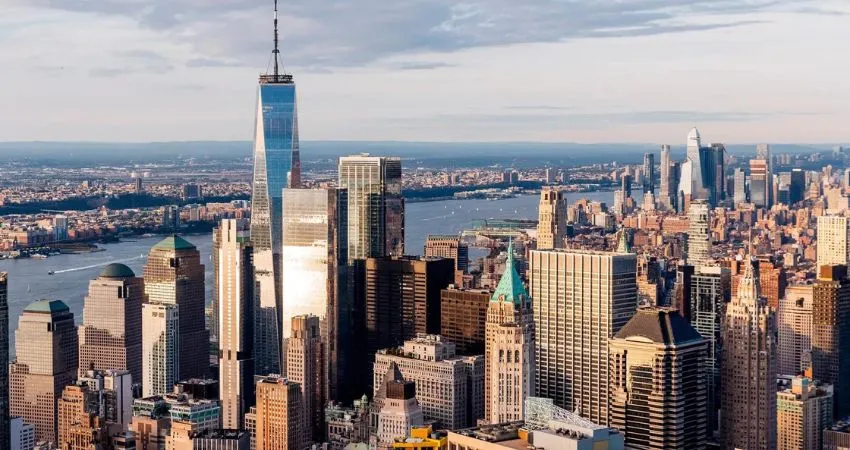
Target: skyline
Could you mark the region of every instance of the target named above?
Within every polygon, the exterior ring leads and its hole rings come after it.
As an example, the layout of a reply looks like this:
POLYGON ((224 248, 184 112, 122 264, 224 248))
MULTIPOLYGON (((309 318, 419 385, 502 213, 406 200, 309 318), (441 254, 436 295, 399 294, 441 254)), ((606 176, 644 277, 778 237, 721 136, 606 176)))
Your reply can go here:
MULTIPOLYGON (((301 93, 301 127, 304 140, 332 140, 615 143, 638 142, 684 143, 683 129, 697 125, 714 142, 842 143, 842 126, 850 116, 839 101, 850 93, 850 84, 843 77, 849 63, 833 59, 830 44, 850 38, 850 32, 841 20, 850 7, 837 1, 813 1, 801 6, 789 1, 715 2, 704 0, 644 0, 614 6, 603 2, 566 3, 542 0, 516 5, 499 0, 482 4, 411 0, 390 10, 376 2, 364 0, 341 5, 302 1, 281 4, 282 50, 286 70, 296 75, 301 93), (523 80, 506 90, 505 80, 523 80)), ((270 59, 272 4, 234 0, 212 7, 200 2, 105 2, 64 5, 14 0, 0 10, 0 63, 9 68, 7 82, 22 87, 0 93, 0 115, 8 126, 0 131, 0 141, 113 141, 250 140, 253 82, 270 59), (53 99, 50 109, 40 107, 43 97, 53 99)))

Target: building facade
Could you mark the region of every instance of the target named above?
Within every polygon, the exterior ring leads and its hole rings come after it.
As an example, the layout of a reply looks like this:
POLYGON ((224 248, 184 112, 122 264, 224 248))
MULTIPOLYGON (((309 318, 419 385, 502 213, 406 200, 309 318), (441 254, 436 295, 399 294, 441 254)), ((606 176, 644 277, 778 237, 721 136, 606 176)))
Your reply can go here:
POLYGON ((424 416, 416 396, 416 385, 412 382, 401 380, 393 380, 386 383, 386 396, 377 418, 377 429, 374 448, 378 450, 388 450, 396 440, 406 438, 411 428, 424 425, 424 416))
POLYGON ((796 375, 811 367, 812 335, 813 300, 813 285, 798 285, 788 287, 784 298, 780 299, 777 316, 778 334, 777 354, 778 362, 778 374, 783 375, 796 375))
POLYGON ((487 311, 492 294, 491 290, 475 289, 459 289, 450 287, 441 291, 441 309, 440 334, 446 339, 456 344, 457 353, 461 355, 479 355, 484 354, 486 334, 486 323, 487 311))
POLYGON ((608 366, 609 354, 609 341, 633 316, 637 307, 636 254, 575 250, 565 251, 532 251, 530 261, 530 294, 532 299, 535 330, 535 396, 553 399, 557 406, 576 412, 594 422, 607 425, 609 420, 609 372, 599 369, 608 366))
POLYGON ((847 277, 847 266, 842 265, 826 266, 821 266, 818 278, 813 287, 811 356, 812 378, 821 382, 832 385, 834 389, 834 417, 843 417, 850 413, 850 281, 847 277))
POLYGON ((260 379, 256 385, 255 440, 255 450, 303 450, 308 442, 307 419, 303 407, 303 400, 299 384, 278 376, 269 376, 260 379))
POLYGON ((5 272, 0 272, 0 448, 10 448, 10 443, 9 384, 9 341, 8 343, 9 329, 8 298, 8 274, 5 272))
POLYGON ((693 200, 688 211, 689 224, 687 244, 687 262, 697 268, 704 265, 708 265, 712 263, 711 250, 710 208, 708 202, 701 200, 693 200))
POLYGON ((817 219, 817 268, 826 265, 847 265, 850 252, 850 224, 847 217, 839 216, 819 216, 817 219))
POLYGON ((455 260, 455 269, 457 272, 466 273, 468 269, 468 254, 469 248, 458 235, 429 235, 426 239, 423 256, 428 257, 448 258, 455 260))
POLYGON ((317 316, 307 315, 302 315, 291 318, 290 336, 286 342, 287 360, 286 364, 287 372, 287 379, 298 384, 301 388, 305 425, 308 429, 307 435, 310 442, 321 442, 324 430, 324 406, 328 401, 327 388, 327 362, 324 339, 320 330, 320 321, 317 316))
POLYGON ((541 191, 539 206, 539 218, 537 230, 537 249, 547 249, 564 248, 566 244, 567 232, 567 211, 568 207, 567 198, 565 192, 556 189, 546 188, 541 191))
POLYGON ((142 372, 142 394, 146 397, 168 393, 179 379, 179 363, 180 359, 179 344, 180 337, 179 330, 179 306, 171 304, 144 303, 142 310, 143 333, 142 338, 143 343, 142 354, 143 363, 142 372))
POLYGON ((798 376, 793 378, 790 387, 777 392, 777 450, 822 450, 823 446, 823 434, 825 429, 833 424, 833 396, 832 387, 828 385, 818 385, 809 378, 798 376))

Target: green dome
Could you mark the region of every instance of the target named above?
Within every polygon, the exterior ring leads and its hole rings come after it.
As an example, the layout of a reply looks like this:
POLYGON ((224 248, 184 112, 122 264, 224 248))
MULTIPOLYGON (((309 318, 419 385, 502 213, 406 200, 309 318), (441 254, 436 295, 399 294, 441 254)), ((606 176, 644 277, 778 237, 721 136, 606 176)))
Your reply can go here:
POLYGON ((117 263, 113 263, 106 266, 102 272, 101 271, 100 277, 105 278, 131 278, 136 276, 132 269, 127 266, 123 264, 117 263))
POLYGON ((44 299, 32 303, 27 306, 24 311, 26 312, 41 313, 51 313, 66 312, 70 311, 67 305, 62 300, 48 300, 44 299))

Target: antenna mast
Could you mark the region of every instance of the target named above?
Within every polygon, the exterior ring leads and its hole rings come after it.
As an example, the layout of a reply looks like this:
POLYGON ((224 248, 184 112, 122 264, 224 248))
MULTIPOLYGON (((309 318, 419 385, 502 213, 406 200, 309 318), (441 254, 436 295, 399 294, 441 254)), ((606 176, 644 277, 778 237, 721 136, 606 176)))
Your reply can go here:
POLYGON ((274 0, 274 47, 273 51, 274 65, 274 71, 273 73, 275 81, 279 81, 279 38, 278 15, 278 0, 274 0))

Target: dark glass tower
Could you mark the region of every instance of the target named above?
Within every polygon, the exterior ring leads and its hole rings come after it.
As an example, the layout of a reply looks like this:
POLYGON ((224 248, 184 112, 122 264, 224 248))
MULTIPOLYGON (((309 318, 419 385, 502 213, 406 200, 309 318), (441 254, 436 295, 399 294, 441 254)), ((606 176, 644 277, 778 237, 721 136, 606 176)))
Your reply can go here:
POLYGON ((275 2, 275 32, 273 56, 274 67, 272 73, 260 76, 259 82, 254 141, 254 158, 252 206, 250 237, 254 250, 255 276, 258 289, 257 293, 255 343, 256 370, 258 374, 280 373, 282 360, 281 345, 283 337, 280 332, 282 326, 280 313, 282 301, 280 265, 282 226, 282 192, 284 188, 300 187, 300 165, 295 82, 292 75, 281 72, 278 42, 277 15, 277 2, 275 2))

